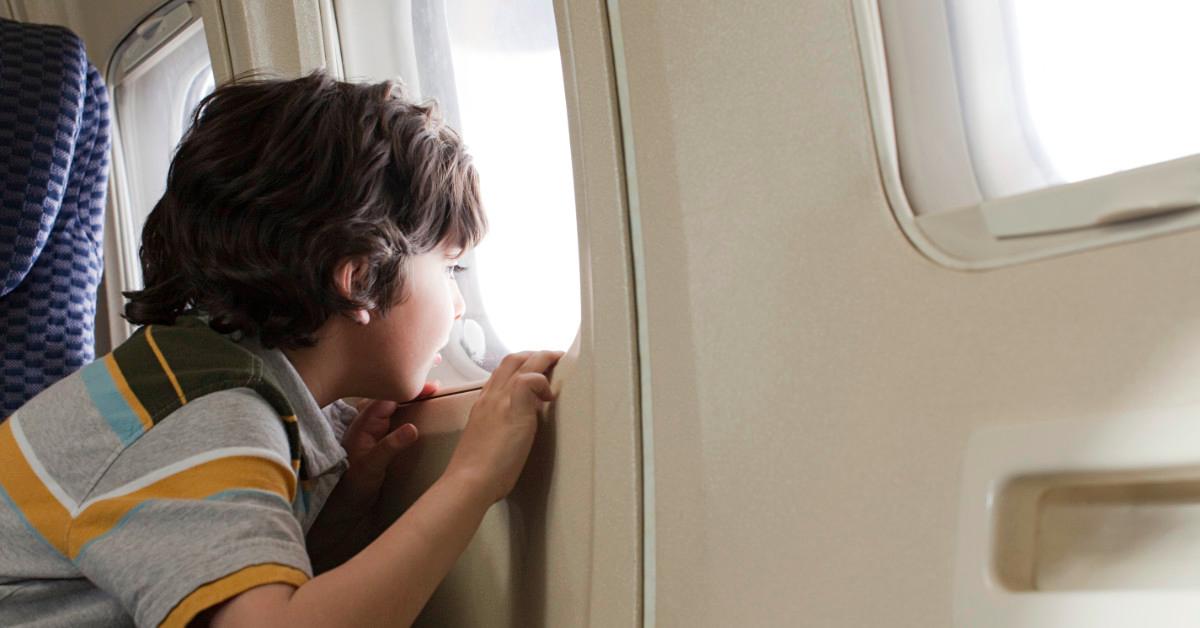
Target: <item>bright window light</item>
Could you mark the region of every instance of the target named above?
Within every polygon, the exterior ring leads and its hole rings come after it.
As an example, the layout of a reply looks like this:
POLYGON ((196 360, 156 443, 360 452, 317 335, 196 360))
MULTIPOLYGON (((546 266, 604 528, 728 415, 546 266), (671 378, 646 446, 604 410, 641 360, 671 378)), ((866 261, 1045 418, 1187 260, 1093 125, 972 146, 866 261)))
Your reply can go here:
POLYGON ((487 317, 505 347, 512 351, 535 349, 567 349, 575 337, 580 319, 578 256, 572 166, 562 73, 551 1, 522 2, 522 20, 497 20, 510 3, 504 0, 445 3, 463 137, 480 173, 482 192, 490 226, 489 234, 477 248, 474 268, 487 317))
POLYGON ((1194 107, 1200 99, 1200 80, 1194 70, 1195 59, 1200 58, 1200 41, 1194 30, 1200 22, 1200 3, 1171 0, 1140 0, 1136 2, 1097 2, 1093 0, 1009 0, 1016 60, 1030 122, 1049 163, 1064 181, 1072 182, 1200 153, 1200 119, 1194 107))

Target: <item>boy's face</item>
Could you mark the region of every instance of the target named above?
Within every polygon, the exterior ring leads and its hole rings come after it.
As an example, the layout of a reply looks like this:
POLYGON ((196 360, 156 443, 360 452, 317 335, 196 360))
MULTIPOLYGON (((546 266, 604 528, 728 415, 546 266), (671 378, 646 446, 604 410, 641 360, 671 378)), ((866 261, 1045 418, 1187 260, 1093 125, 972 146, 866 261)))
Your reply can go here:
POLYGON ((430 252, 413 257, 410 261, 404 290, 405 296, 401 304, 392 308, 385 317, 373 316, 374 320, 365 329, 371 332, 370 347, 363 347, 372 353, 381 352, 384 381, 379 383, 389 388, 389 395, 378 395, 398 401, 412 400, 421 392, 429 372, 441 358, 438 352, 448 341, 453 322, 464 314, 465 305, 453 273, 464 251, 456 247, 441 245, 430 252))

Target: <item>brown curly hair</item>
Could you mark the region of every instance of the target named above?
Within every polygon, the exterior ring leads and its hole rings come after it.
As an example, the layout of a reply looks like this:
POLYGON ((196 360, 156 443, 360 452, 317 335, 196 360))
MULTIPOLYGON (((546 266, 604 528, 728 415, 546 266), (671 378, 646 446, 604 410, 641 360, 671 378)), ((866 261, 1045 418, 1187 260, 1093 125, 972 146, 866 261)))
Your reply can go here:
POLYGON ((136 324, 172 324, 179 315, 202 314, 214 330, 257 336, 266 347, 314 346, 315 332, 330 316, 360 308, 386 310, 403 299, 406 261, 445 242, 468 249, 479 241, 486 229, 476 170, 457 133, 444 124, 434 104, 417 104, 407 98, 397 83, 359 84, 337 81, 319 72, 292 81, 245 77, 219 88, 201 102, 171 164, 166 191, 145 222, 140 253, 145 289, 126 293, 125 318, 136 324), (348 299, 340 295, 333 282, 334 269, 346 258, 366 260, 366 270, 348 299))

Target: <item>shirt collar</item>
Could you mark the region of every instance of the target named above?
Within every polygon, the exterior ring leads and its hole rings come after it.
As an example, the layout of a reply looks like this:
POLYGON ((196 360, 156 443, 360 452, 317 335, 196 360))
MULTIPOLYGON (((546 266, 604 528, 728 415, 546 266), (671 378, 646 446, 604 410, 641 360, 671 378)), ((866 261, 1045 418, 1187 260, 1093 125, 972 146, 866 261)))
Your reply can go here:
POLYGON ((315 399, 292 364, 280 350, 263 348, 256 338, 243 338, 239 344, 263 360, 265 367, 275 378, 297 415, 305 465, 309 470, 309 477, 317 477, 337 468, 342 471, 347 464, 346 453, 338 440, 355 413, 352 407, 339 400, 323 409, 318 406, 315 399))

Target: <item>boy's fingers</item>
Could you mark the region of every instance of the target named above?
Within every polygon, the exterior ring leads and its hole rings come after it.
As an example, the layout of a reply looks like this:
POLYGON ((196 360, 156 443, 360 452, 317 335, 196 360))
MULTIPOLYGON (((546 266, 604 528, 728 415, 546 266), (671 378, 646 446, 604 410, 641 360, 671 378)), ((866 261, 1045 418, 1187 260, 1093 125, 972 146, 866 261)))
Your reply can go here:
POLYGON ((485 385, 485 391, 492 386, 501 386, 518 373, 530 372, 543 373, 554 365, 563 354, 562 352, 552 351, 543 351, 531 352, 527 351, 510 354, 503 359, 500 364, 493 372, 491 377, 485 385))
POLYGON ((343 439, 343 443, 359 445, 363 434, 368 435, 371 439, 365 442, 378 441, 384 437, 390 427, 387 420, 395 411, 397 406, 396 402, 385 400, 369 400, 369 402, 362 403, 358 414, 352 421, 343 439))
POLYGON ((530 356, 518 370, 519 373, 531 372, 532 373, 546 373, 546 371, 555 365, 562 356, 564 352, 552 351, 539 351, 530 356))
POLYGON ((553 401, 555 397, 552 391, 548 380, 546 376, 540 373, 522 373, 517 375, 518 384, 523 386, 524 390, 517 394, 526 394, 530 396, 529 401, 535 404, 538 400, 543 401, 553 401))
POLYGON ((484 388, 486 389, 492 385, 501 385, 507 381, 531 356, 531 352, 519 352, 505 356, 492 374, 484 388))
POLYGON ((359 473, 364 477, 381 480, 389 465, 399 453, 417 441, 419 437, 419 433, 415 425, 406 423, 390 433, 385 437, 371 450, 360 464, 362 469, 359 473))
POLYGON ((419 437, 419 430, 413 423, 405 423, 395 430, 384 441, 392 441, 388 445, 398 452, 406 448, 417 441, 419 437))

